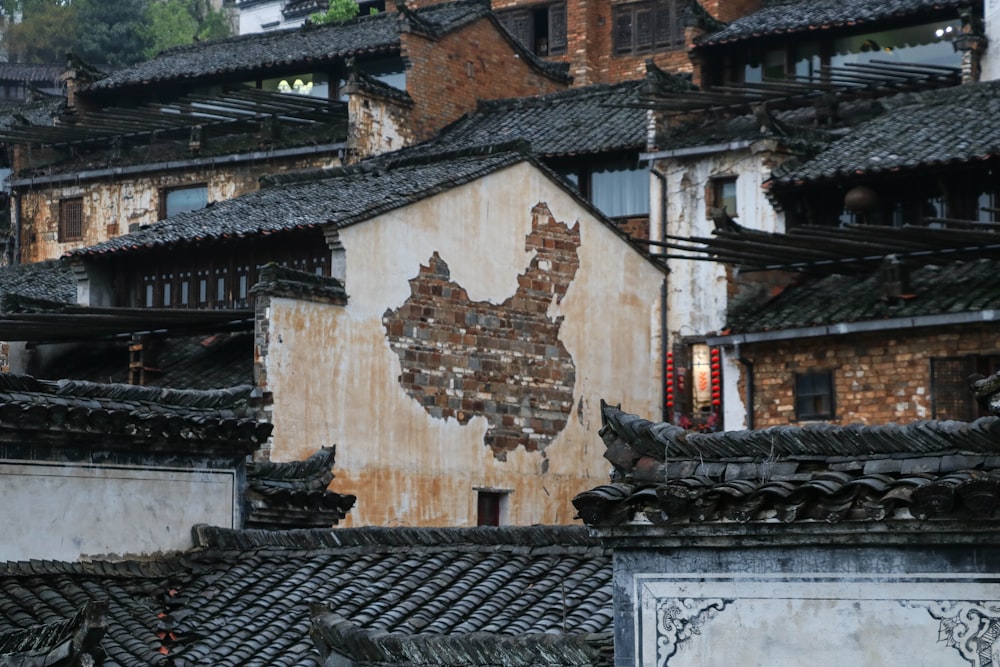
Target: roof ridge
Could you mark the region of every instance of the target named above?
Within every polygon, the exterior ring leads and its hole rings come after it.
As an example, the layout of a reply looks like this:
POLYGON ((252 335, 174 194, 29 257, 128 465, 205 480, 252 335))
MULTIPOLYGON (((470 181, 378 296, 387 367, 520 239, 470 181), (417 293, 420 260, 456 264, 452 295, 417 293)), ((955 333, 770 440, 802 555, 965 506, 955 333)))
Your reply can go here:
POLYGON ((432 150, 412 150, 418 147, 411 147, 366 159, 351 165, 328 168, 311 169, 291 172, 268 174, 260 178, 261 188, 322 180, 407 167, 427 165, 469 157, 484 157, 507 153, 523 155, 527 159, 530 149, 530 144, 522 139, 508 142, 456 149, 438 151, 432 150))
POLYGON ((554 101, 562 101, 566 99, 586 99, 604 94, 615 92, 619 89, 624 90, 630 88, 640 89, 644 82, 643 78, 614 83, 599 83, 577 88, 572 88, 542 95, 516 97, 487 100, 479 100, 476 111, 496 110, 523 107, 545 106, 554 101))
POLYGON ((202 524, 194 527, 192 532, 196 549, 244 550, 269 547, 287 549, 340 549, 361 547, 390 550, 415 547, 432 548, 478 547, 492 549, 505 547, 518 548, 596 548, 603 548, 599 539, 591 535, 584 527, 575 525, 557 526, 516 526, 448 528, 422 527, 369 527, 326 529, 309 529, 276 531, 248 529, 242 530, 217 527, 202 524))

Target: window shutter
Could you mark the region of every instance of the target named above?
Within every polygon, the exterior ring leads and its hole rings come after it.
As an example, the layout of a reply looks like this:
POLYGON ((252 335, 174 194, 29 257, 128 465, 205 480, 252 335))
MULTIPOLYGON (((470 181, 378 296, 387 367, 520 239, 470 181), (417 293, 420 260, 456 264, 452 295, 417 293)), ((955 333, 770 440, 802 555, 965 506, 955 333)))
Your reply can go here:
POLYGON ((530 10, 517 10, 513 11, 505 12, 500 15, 501 23, 521 45, 527 49, 532 50, 531 19, 531 15, 530 10))
POLYGON ((628 53, 632 51, 633 31, 633 16, 632 11, 628 8, 619 8, 615 10, 614 25, 614 49, 616 53, 628 53))
POLYGON ((556 55, 565 53, 567 48, 567 20, 566 5, 562 2, 549 7, 549 55, 556 55))
POLYGON ((642 9, 635 11, 634 29, 635 47, 637 51, 643 51, 651 49, 653 44, 652 36, 653 30, 653 12, 649 9, 642 9))
POLYGON ((683 39, 683 32, 680 23, 680 12, 675 0, 656 2, 654 13, 654 38, 656 47, 668 47, 681 46, 683 39))

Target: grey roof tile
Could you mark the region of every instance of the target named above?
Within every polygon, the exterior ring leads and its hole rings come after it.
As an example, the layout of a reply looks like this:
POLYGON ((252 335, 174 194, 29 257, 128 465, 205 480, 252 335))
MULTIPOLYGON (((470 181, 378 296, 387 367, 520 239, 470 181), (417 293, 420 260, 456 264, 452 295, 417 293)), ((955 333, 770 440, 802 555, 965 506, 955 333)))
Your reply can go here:
POLYGON ((933 166, 968 163, 1000 155, 1000 81, 990 81, 882 99, 884 113, 855 127, 844 137, 834 142, 810 159, 794 167, 779 171, 770 182, 773 186, 786 187, 821 180, 901 172, 933 166))
POLYGON ((724 44, 767 36, 823 31, 833 28, 848 27, 897 20, 911 16, 971 6, 970 0, 772 0, 759 10, 734 21, 724 28, 699 40, 698 45, 724 44))
POLYGON ((6 311, 22 299, 52 301, 60 303, 75 303, 77 298, 76 290, 77 280, 69 266, 61 261, 52 260, 31 264, 18 264, 0 267, 0 311, 6 311))
POLYGON ((634 107, 644 83, 640 80, 610 85, 594 85, 537 97, 481 102, 476 112, 468 114, 443 130, 433 144, 454 148, 521 139, 530 142, 532 153, 548 156, 566 156, 643 149, 646 142, 646 110, 634 107))
MULTIPOLYGON (((763 436, 758 444, 745 436, 748 432, 688 434, 682 442, 677 432, 659 431, 665 442, 663 458, 700 462, 694 473, 680 478, 665 474, 656 480, 641 479, 632 471, 639 456, 616 457, 612 485, 603 485, 579 495, 573 501, 581 518, 590 525, 608 526, 625 523, 641 513, 657 523, 734 521, 738 522, 861 521, 974 518, 981 521, 1000 519, 1000 470, 993 455, 1000 449, 1000 419, 991 416, 963 426, 948 422, 923 421, 905 425, 798 427, 770 428, 754 432, 763 436), (843 466, 844 455, 854 458, 856 465, 843 466), (744 463, 748 454, 754 463, 744 463)), ((603 438, 609 447, 640 449, 642 434, 649 432, 653 423, 602 404, 603 438)))
POLYGON ((842 323, 925 316, 1000 308, 1000 289, 995 278, 1000 267, 996 260, 982 259, 974 261, 922 266, 910 271, 910 298, 899 300, 883 300, 878 274, 842 275, 836 274, 812 280, 788 288, 765 304, 735 308, 729 314, 727 326, 734 333, 769 331, 842 323))
MULTIPOLYGON (((173 81, 189 81, 212 78, 244 76, 295 67, 315 68, 351 57, 397 53, 400 48, 400 34, 405 28, 442 35, 491 14, 488 4, 477 0, 457 0, 405 12, 383 12, 343 22, 246 35, 168 49, 151 60, 118 71, 89 85, 88 91, 99 92, 173 81)), ((538 68, 553 76, 565 78, 566 65, 543 61, 524 51, 525 58, 538 68)))
POLYGON ((181 214, 133 232, 90 247, 71 251, 70 255, 97 255, 160 247, 183 242, 199 242, 238 237, 263 236, 293 230, 319 227, 331 223, 344 227, 423 199, 528 159, 524 153, 510 150, 497 152, 486 150, 430 155, 405 151, 344 168, 312 171, 308 176, 301 175, 274 177, 272 182, 283 187, 269 187, 195 211, 181 214))
POLYGON ((128 667, 174 660, 179 664, 276 664, 317 667, 323 662, 309 635, 312 627, 324 633, 331 631, 329 611, 351 620, 351 631, 362 637, 391 632, 404 646, 419 647, 423 642, 462 653, 483 646, 506 647, 522 665, 548 644, 567 652, 552 664, 598 664, 598 658, 583 643, 607 647, 610 641, 612 599, 610 554, 580 526, 483 529, 341 529, 334 531, 235 531, 200 527, 197 532, 199 547, 183 555, 151 557, 141 562, 11 563, 0 565, 0 632, 68 618, 89 599, 109 598, 108 629, 101 646, 115 663, 128 667))

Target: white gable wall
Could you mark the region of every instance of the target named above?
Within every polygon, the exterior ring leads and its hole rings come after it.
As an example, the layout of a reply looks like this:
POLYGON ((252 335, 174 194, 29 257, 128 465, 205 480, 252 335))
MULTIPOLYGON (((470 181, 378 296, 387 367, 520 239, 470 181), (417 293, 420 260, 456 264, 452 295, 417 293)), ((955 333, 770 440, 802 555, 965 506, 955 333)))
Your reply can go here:
MULTIPOLYGON (((322 445, 338 445, 335 490, 360 497, 348 518, 349 525, 476 525, 476 488, 510 490, 504 522, 519 524, 573 522, 572 496, 608 479, 609 466, 599 437, 601 398, 647 414, 656 414, 662 401, 660 317, 662 275, 570 195, 530 164, 524 163, 341 231, 340 239, 346 249, 348 306, 344 307, 275 298, 271 303, 267 378, 274 397, 275 426, 272 459, 300 459, 322 445), (579 222, 579 266, 561 303, 550 302, 548 316, 564 318, 558 337, 576 367, 567 424, 539 451, 527 451, 522 445, 498 458, 483 440, 489 426, 486 416, 474 416, 466 423, 431 416, 401 385, 402 361, 389 344, 383 315, 402 306, 411 295, 411 281, 435 253, 450 267, 451 280, 467 290, 469 300, 499 304, 513 295, 534 254, 525 251, 525 240, 533 225, 532 207, 541 202, 570 229, 579 222)), ((501 370, 493 380, 500 391, 510 379, 501 370)))

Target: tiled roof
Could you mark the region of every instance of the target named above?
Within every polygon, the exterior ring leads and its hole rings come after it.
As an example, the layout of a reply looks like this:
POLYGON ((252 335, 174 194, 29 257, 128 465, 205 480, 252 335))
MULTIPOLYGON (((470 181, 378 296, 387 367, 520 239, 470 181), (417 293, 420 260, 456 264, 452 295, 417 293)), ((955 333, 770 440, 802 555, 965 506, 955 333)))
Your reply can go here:
POLYGON ((58 80, 66 69, 65 65, 32 64, 4 62, 0 64, 0 80, 26 82, 49 82, 58 80))
POLYGON ((732 309, 726 327, 733 333, 740 333, 788 329, 840 323, 973 312, 1000 308, 1000 287, 996 279, 1000 266, 996 260, 982 259, 973 261, 921 266, 910 271, 906 298, 884 299, 883 280, 878 273, 857 275, 830 275, 787 288, 764 305, 748 304, 732 309))
POLYGON ((363 162, 352 167, 313 171, 306 175, 275 175, 269 182, 283 187, 267 187, 230 200, 217 202, 206 208, 182 214, 99 244, 70 252, 74 255, 94 255, 160 247, 181 242, 199 242, 237 237, 265 236, 281 232, 318 227, 331 223, 344 227, 423 199, 528 159, 524 153, 510 150, 488 151, 420 156, 414 159, 398 159, 396 155, 363 162))
MULTIPOLYGON (((193 336, 158 337, 143 343, 152 354, 146 364, 156 370, 144 373, 145 386, 205 390, 253 384, 253 332, 240 332, 193 336)), ((129 378, 129 340, 91 341, 68 347, 64 345, 59 352, 46 356, 28 371, 39 378, 84 380, 98 382, 127 383, 129 378)))
POLYGON ((632 81, 613 85, 595 85, 536 97, 480 102, 477 111, 466 115, 442 131, 435 143, 449 147, 464 147, 521 139, 530 142, 532 153, 548 156, 564 156, 626 150, 639 150, 645 147, 647 135, 646 110, 627 106, 636 103, 643 81, 632 81))
POLYGON ((253 528, 261 527, 288 528, 329 527, 338 523, 354 505, 357 496, 332 492, 327 489, 334 478, 335 447, 323 448, 304 461, 284 462, 268 462, 256 461, 247 463, 247 477, 248 485, 247 498, 250 508, 247 526, 253 528))
MULTIPOLYGON (((324 649, 357 656, 359 634, 368 637, 393 633, 380 650, 388 651, 412 637, 412 647, 436 643, 466 652, 492 634, 521 661, 502 664, 600 664, 597 650, 592 652, 593 662, 530 662, 526 658, 559 636, 610 641, 612 602, 610 554, 581 527, 441 529, 393 529, 371 528, 301 531, 238 531, 196 527, 196 548, 184 554, 118 562, 94 561, 76 563, 37 561, 0 565, 0 632, 69 619, 89 600, 108 598, 105 666, 190 665, 277 665, 317 667, 325 662, 310 632, 324 649), (331 613, 350 621, 347 634, 338 639, 345 628, 328 617, 331 613)), ((580 657, 582 641, 567 639, 580 650, 560 654, 580 657)))
POLYGON ((793 185, 811 181, 903 172, 916 169, 969 163, 1000 155, 1000 81, 991 81, 909 95, 902 95, 882 100, 887 108, 883 114, 858 126, 811 159, 795 168, 778 172, 770 184, 793 185))
POLYGON ((108 437, 126 437, 137 442, 144 441, 181 440, 193 447, 212 442, 243 443, 252 450, 254 445, 266 441, 272 425, 256 421, 248 402, 253 387, 245 386, 209 391, 162 389, 122 384, 104 384, 70 380, 48 381, 20 375, 0 374, 0 429, 56 431, 62 433, 104 433, 108 437))
POLYGON ((845 521, 884 521, 926 519, 995 519, 1000 497, 1000 419, 991 416, 972 423, 927 421, 879 426, 816 424, 708 434, 690 433, 669 423, 654 423, 602 403, 603 437, 613 469, 612 482, 581 494, 573 500, 581 519, 591 525, 614 525, 639 519, 659 523, 845 521))
MULTIPOLYGON (((345 22, 252 34, 168 49, 153 59, 121 70, 91 84, 87 90, 98 92, 170 81, 181 81, 224 76, 254 75, 263 72, 293 67, 314 68, 350 57, 395 53, 400 49, 400 33, 406 21, 412 29, 442 35, 490 14, 488 4, 478 0, 456 0, 407 12, 386 12, 357 18, 345 22)), ((564 77, 565 65, 547 63, 533 58, 525 52, 527 59, 542 70, 564 77)))
POLYGON ((0 267, 0 312, 6 311, 20 298, 43 300, 69 304, 77 301, 76 285, 78 281, 67 263, 53 260, 30 264, 17 264, 0 267))
POLYGON ((897 20, 907 17, 948 9, 956 10, 973 4, 971 0, 773 0, 756 12, 734 21, 721 30, 699 40, 699 45, 722 44, 768 36, 824 31, 834 28, 844 28, 897 20))

